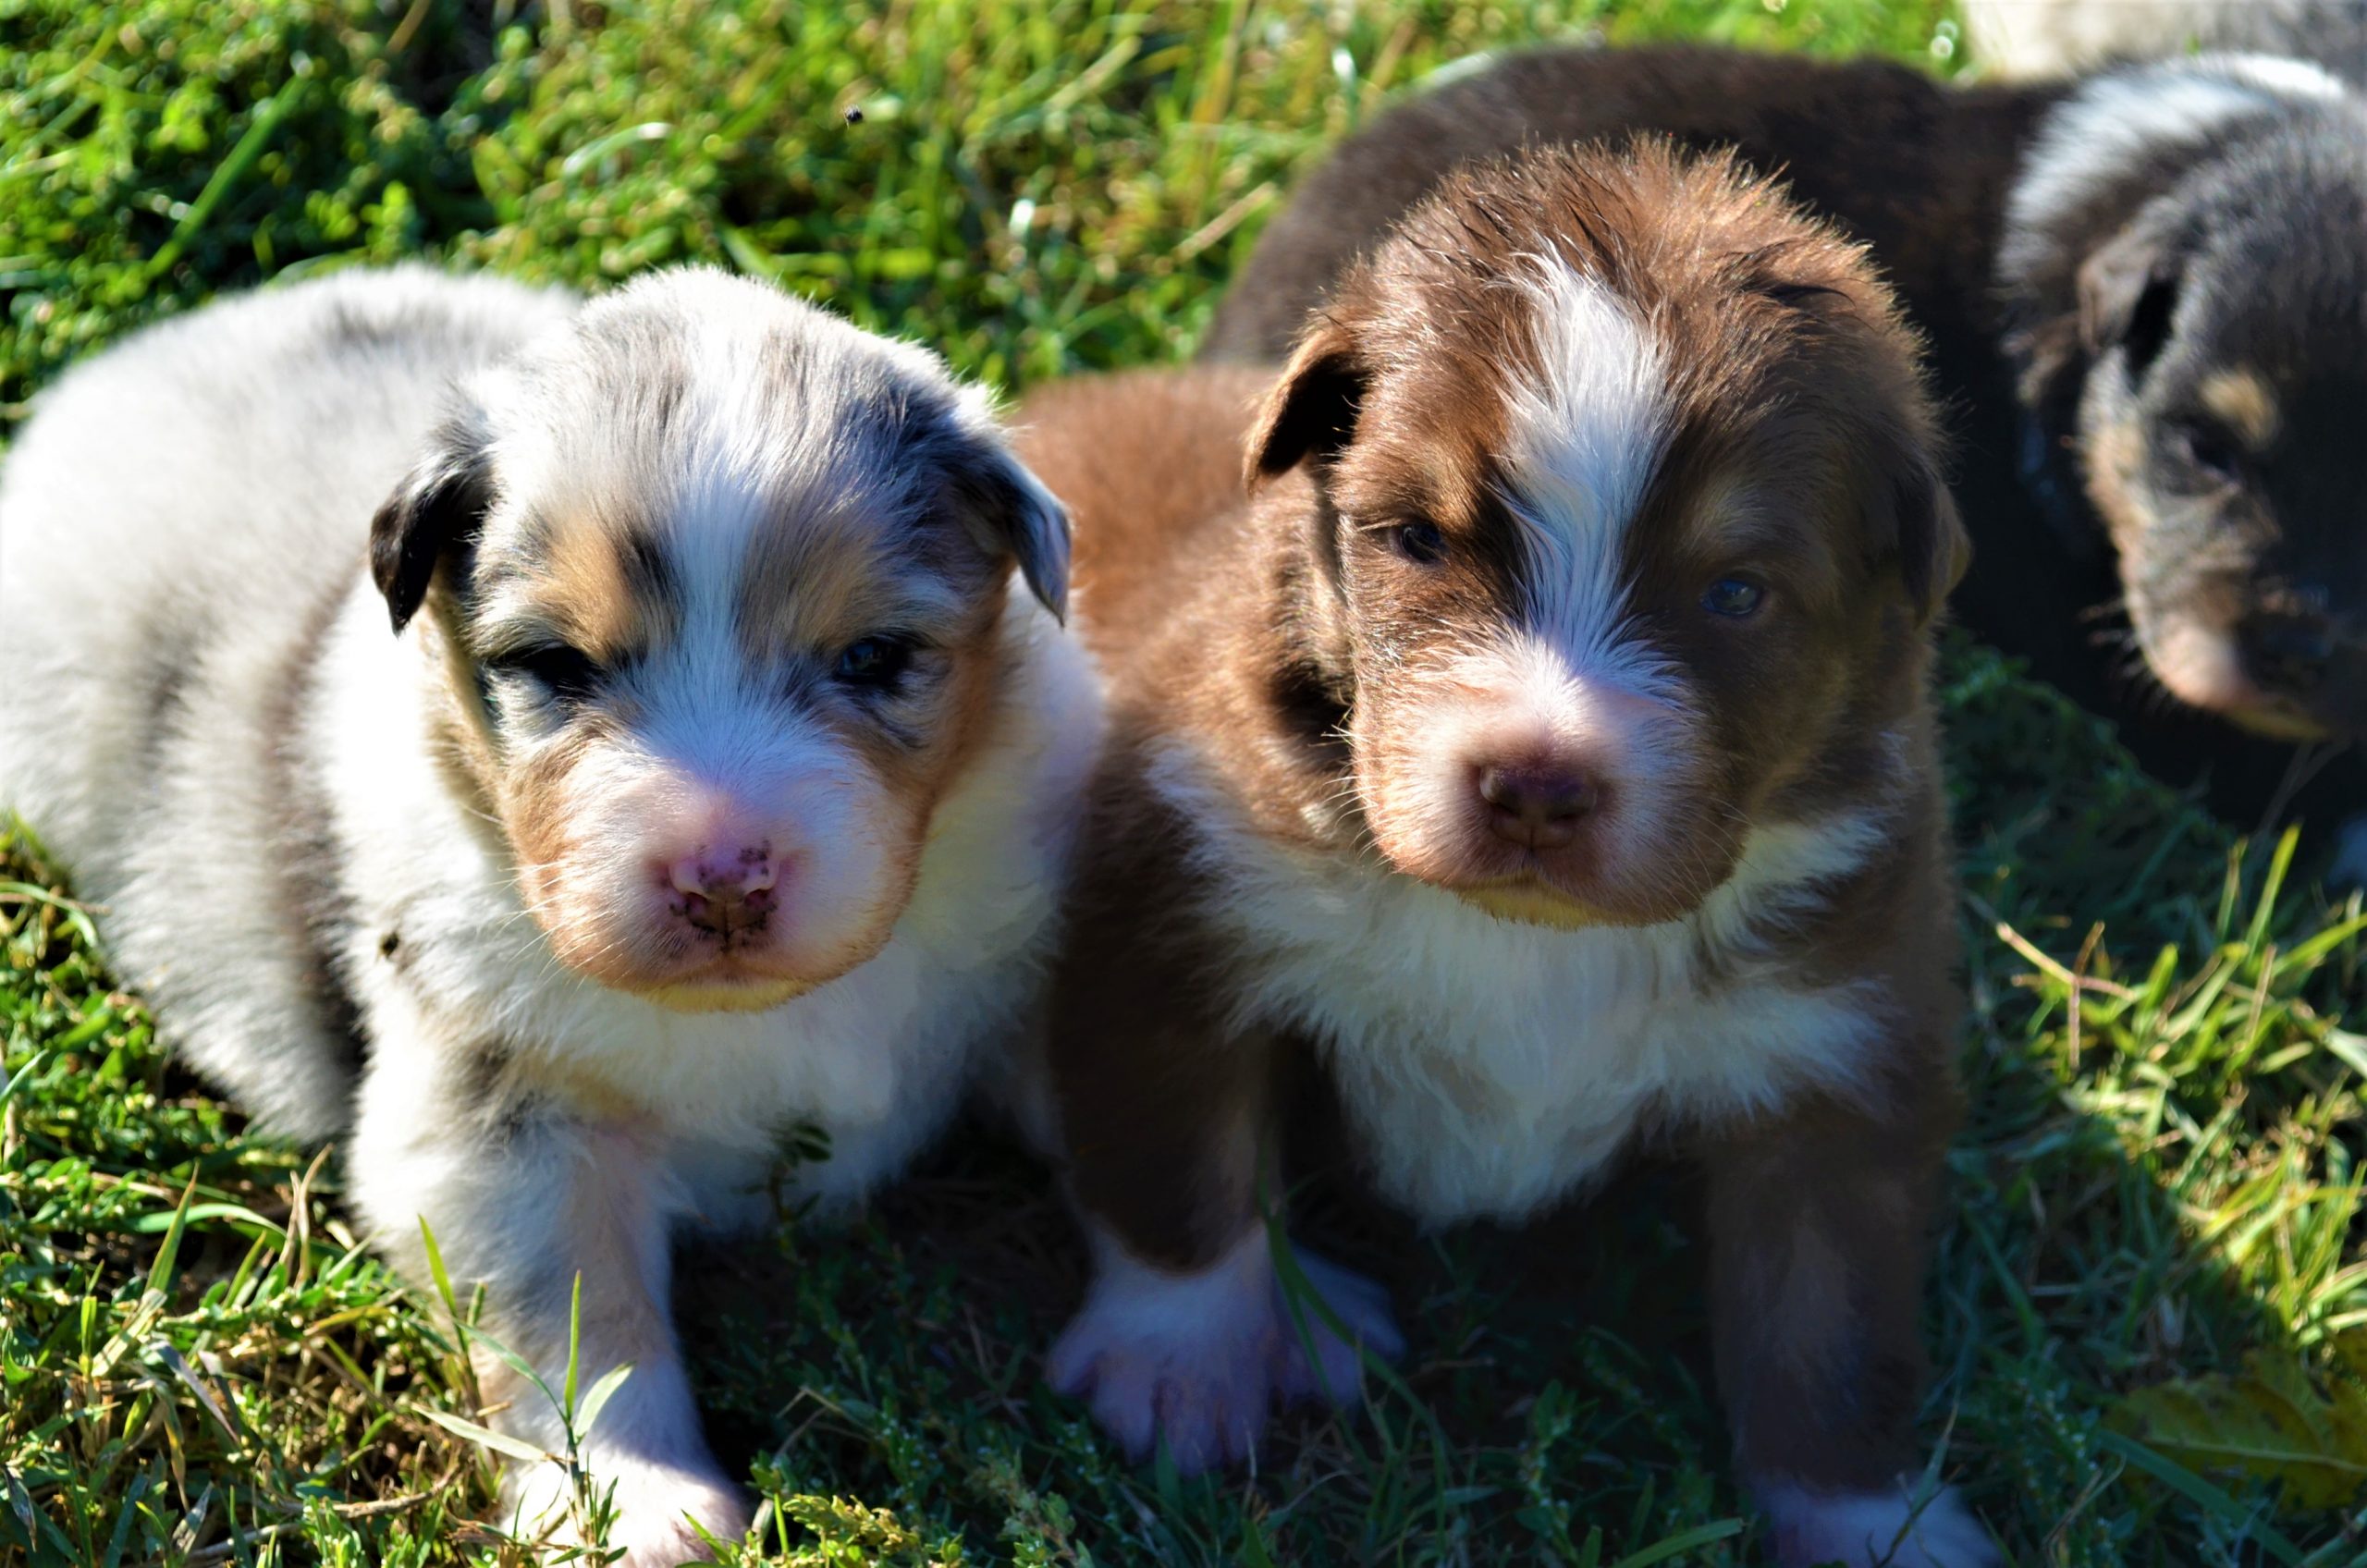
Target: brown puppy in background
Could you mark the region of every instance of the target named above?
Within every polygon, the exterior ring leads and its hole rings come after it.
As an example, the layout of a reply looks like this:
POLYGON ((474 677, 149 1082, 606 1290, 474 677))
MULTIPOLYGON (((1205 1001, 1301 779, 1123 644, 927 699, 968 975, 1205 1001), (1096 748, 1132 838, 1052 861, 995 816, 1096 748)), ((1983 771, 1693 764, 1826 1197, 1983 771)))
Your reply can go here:
MULTIPOLYGON (((1276 1400, 1355 1391, 1355 1354, 1282 1299, 1257 1197, 1273 1167, 1282 1067, 1309 1051, 1331 1079, 1379 1189, 1425 1221, 1520 1220, 1578 1191, 1636 1145, 1679 1143, 1707 1166, 1717 1363, 1746 1481, 1771 1515, 1784 1562, 1987 1563, 1987 1537, 1954 1495, 1916 1490, 1919 1288, 1936 1173, 1956 1113, 1952 891, 1926 682, 1932 618, 1964 560, 1911 337, 1860 252, 1733 165, 1648 146, 1631 157, 1565 149, 1457 172, 1348 276, 1281 374, 1223 368, 1073 384, 1033 399, 1021 449, 1076 517, 1077 617, 1110 680, 1110 730, 1095 785, 1049 1053, 1060 1133, 1098 1271, 1050 1369, 1133 1452, 1163 1440, 1186 1469, 1246 1456, 1276 1400)), ((1398 1341, 1376 1287, 1299 1255, 1350 1336, 1386 1354, 1398 1341)))

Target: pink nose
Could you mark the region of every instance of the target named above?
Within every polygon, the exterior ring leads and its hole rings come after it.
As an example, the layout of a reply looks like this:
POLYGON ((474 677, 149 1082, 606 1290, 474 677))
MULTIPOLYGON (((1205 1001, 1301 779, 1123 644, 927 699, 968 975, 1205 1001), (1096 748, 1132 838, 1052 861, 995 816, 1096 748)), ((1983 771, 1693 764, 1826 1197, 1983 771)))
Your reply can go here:
POLYGON ((696 929, 725 937, 762 927, 772 910, 778 874, 767 847, 757 846, 725 851, 701 851, 674 861, 668 873, 672 885, 682 898, 679 909, 683 919, 696 929))

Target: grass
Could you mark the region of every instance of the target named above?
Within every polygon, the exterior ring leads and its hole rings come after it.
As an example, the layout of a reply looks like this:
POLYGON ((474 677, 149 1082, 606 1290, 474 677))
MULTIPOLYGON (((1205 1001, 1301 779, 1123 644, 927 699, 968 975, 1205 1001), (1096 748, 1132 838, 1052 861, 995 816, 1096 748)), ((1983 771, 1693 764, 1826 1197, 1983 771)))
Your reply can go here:
MULTIPOLYGON (((1554 35, 1691 36, 1961 65, 1941 0, 1682 0, 1294 5, 1092 0, 549 4, 0 0, 0 413, 8 418, 67 361, 151 318, 268 276, 421 253, 595 287, 643 267, 702 259, 774 278, 1005 385, 1182 353, 1292 171, 1433 65, 1479 49, 1554 35)), ((2094 723, 1961 643, 1946 662, 1973 1008, 1963 1043, 1975 1110, 1953 1159, 1958 1207, 1932 1270, 1928 1435, 2019 1562, 2074 1565, 2330 1564, 2367 1561, 2361 1183, 2361 915, 2138 775, 2094 723)), ((1255 1476, 1194 1482, 1123 1465, 1039 1379, 1039 1354, 1082 1280, 1077 1245, 1038 1175, 985 1137, 966 1137, 850 1232, 800 1230, 688 1263, 685 1335, 715 1437, 767 1499, 766 1560, 799 1563, 1730 1563, 1758 1560, 1748 1512, 1724 1474, 1681 1178, 1647 1170, 1539 1242, 1474 1231, 1420 1243, 1336 1204, 1318 1207, 1314 1233, 1392 1275, 1416 1348, 1365 1418, 1290 1422, 1255 1476)), ((0 1563, 443 1562, 518 1555, 475 1520, 491 1501, 486 1456, 439 1419, 479 1415, 456 1347, 343 1227, 336 1158, 257 1138, 157 1051, 147 1014, 109 981, 92 924, 27 834, 0 847, 0 1563)))

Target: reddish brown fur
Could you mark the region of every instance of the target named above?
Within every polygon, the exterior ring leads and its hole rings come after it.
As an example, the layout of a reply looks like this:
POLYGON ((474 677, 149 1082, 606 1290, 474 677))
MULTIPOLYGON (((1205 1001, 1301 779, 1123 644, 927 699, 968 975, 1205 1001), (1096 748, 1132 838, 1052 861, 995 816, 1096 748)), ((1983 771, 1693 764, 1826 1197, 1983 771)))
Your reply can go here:
POLYGON ((2348 329, 2356 234, 2356 122, 2296 111, 2124 161, 2099 138, 2094 186, 2007 250, 2006 202, 2042 124, 2079 80, 1954 86, 1897 64, 1663 46, 1634 49, 1552 48, 1502 57, 1449 84, 1404 94, 1304 178, 1221 303, 1201 352, 1213 359, 1263 360, 1280 355, 1354 259, 1456 163, 1539 144, 1667 134, 1689 149, 1734 148, 1756 168, 1782 176, 1801 205, 1865 240, 1921 331, 1955 430, 1956 495, 1981 538, 1980 560, 1953 602, 1958 621, 2113 723, 2142 764, 2175 782, 2201 781, 2214 810, 2248 828, 2283 815, 2323 825, 2357 812, 2367 772, 2346 753, 2297 787, 2290 740, 2359 729, 2361 640, 2355 532, 2339 499, 2359 488, 2339 468, 2344 446, 2299 433, 2354 424, 2361 340, 2348 329), (2125 312, 2177 273, 2173 370, 2139 403, 2126 393, 2125 312), (2248 482, 2216 494, 2182 453, 2178 410, 2189 398, 2259 457, 2265 427, 2283 427, 2248 482), (2254 398, 2226 413, 2188 386, 2193 371, 2268 370, 2279 417, 2264 423, 2254 398), (2331 634, 2337 668, 2276 655, 2331 634), (2140 661, 2113 630, 2124 615, 2137 633, 2140 661))
MULTIPOLYGON (((1355 272, 1254 418, 1245 410, 1261 373, 1238 369, 1126 376, 1057 388, 1028 405, 1021 453, 1073 508, 1078 624, 1108 670, 1111 722, 1057 997, 1051 1056, 1078 1200, 1146 1262, 1196 1268, 1242 1233, 1271 1132, 1287 1032, 1233 1021, 1242 956, 1197 914, 1226 897, 1214 870, 1184 853, 1199 827, 1147 784, 1152 755, 1179 739, 1211 762, 1229 805, 1263 843, 1369 861, 1376 829, 1351 782, 1411 737, 1360 727, 1408 668, 1513 612, 1523 568, 1496 480, 1505 381, 1533 358, 1518 297, 1486 278, 1542 240, 1639 308, 1668 348, 1677 431, 1623 567, 1648 617, 1689 595, 1720 556, 1702 553, 1704 499, 1735 473, 1776 496, 1758 554, 1792 617, 1728 646, 1721 628, 1665 639, 1708 710, 1705 788, 1753 824, 1819 820, 1842 806, 1891 800, 1896 838, 1813 911, 1764 934, 1804 984, 1858 978, 1887 994, 1892 1028, 1872 1079, 1846 1098, 1804 1097, 1778 1115, 1705 1129, 1721 1366, 1747 1471, 1821 1488, 1883 1485, 1911 1463, 1922 1235, 1954 1108, 1950 887, 1926 685, 1931 613, 1962 566, 1962 539, 1932 472, 1933 434, 1909 336, 1859 253, 1720 162, 1697 166, 1653 149, 1632 160, 1564 153, 1456 178, 1372 264, 1355 272), (1387 565, 1358 525, 1412 512, 1438 524, 1450 553, 1434 572, 1387 565), (1257 493, 1245 502, 1233 481, 1245 437, 1257 493)), ((1657 858, 1664 879, 1601 918, 1659 921, 1695 905, 1733 863, 1732 844, 1706 876, 1674 841, 1657 858)), ((1666 1131, 1691 1127, 1686 1106, 1666 1107, 1666 1131)))

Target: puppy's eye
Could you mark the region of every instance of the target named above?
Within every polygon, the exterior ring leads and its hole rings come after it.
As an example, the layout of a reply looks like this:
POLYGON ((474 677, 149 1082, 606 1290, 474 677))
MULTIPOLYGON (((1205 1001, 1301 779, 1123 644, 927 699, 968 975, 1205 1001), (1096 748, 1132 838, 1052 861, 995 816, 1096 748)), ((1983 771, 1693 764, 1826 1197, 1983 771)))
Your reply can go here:
POLYGON ((485 662, 497 672, 521 677, 542 687, 549 694, 563 701, 579 701, 589 695, 603 678, 600 666, 582 651, 561 643, 550 643, 495 655, 485 662))
POLYGON ((2246 458, 2239 445, 2228 435, 2207 423, 2192 423, 2179 426, 2177 438, 2180 452, 2191 466, 2226 484, 2240 484, 2244 476, 2246 458))
POLYGON ((1711 614, 1731 619, 1744 619, 1752 616, 1760 608, 1765 592, 1760 584, 1741 577, 1725 577, 1713 582, 1702 594, 1700 603, 1711 614))
POLYGON ((1407 560, 1423 565, 1434 564, 1444 557, 1447 546, 1442 532, 1434 524, 1425 521, 1416 521, 1398 525, 1390 531, 1390 540, 1396 551, 1407 560))
POLYGON ((861 638, 841 650, 833 667, 833 679, 844 685, 864 690, 880 691, 893 688, 909 669, 915 651, 914 644, 906 639, 883 634, 861 638))

